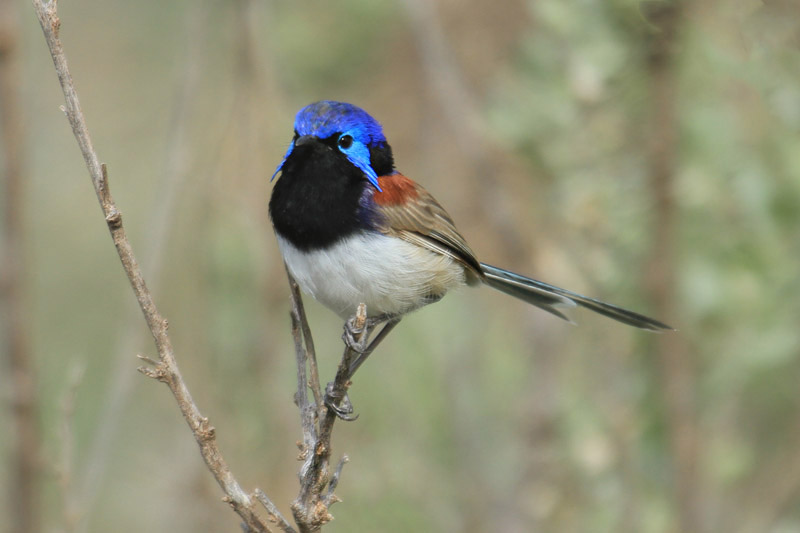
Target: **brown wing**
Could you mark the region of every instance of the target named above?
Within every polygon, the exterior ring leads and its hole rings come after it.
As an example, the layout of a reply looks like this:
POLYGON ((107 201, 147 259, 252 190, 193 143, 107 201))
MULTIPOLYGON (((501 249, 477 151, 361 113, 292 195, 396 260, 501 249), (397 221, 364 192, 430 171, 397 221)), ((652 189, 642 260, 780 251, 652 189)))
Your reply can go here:
POLYGON ((466 242, 457 230, 453 221, 443 207, 422 187, 400 173, 378 178, 382 190, 374 193, 374 199, 384 221, 382 229, 386 234, 395 236, 440 254, 448 256, 461 263, 479 278, 483 278, 483 272, 478 261, 466 242))

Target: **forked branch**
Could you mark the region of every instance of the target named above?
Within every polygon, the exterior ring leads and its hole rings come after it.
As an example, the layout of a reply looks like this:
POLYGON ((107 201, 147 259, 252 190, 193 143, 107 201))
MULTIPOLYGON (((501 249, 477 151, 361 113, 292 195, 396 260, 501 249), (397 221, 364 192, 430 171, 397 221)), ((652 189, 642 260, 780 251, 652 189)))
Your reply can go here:
MULTIPOLYGON (((328 508, 339 500, 334 494, 343 466, 348 460, 347 456, 343 456, 334 471, 330 470, 331 441, 333 426, 337 418, 336 411, 325 406, 317 367, 315 350, 298 285, 287 270, 292 299, 292 329, 295 343, 298 372, 298 389, 296 395, 296 402, 300 410, 303 435, 300 458, 303 462, 300 472, 300 491, 292 506, 293 515, 302 533, 316 531, 333 518, 328 508), (309 399, 308 388, 313 392, 313 402, 309 399)), ((328 397, 340 400, 345 398, 350 384, 350 366, 357 354, 353 347, 347 345, 345 349, 334 380, 329 386, 328 397)), ((364 336, 366 320, 366 308, 362 303, 358 308, 354 321, 355 331, 364 336)))

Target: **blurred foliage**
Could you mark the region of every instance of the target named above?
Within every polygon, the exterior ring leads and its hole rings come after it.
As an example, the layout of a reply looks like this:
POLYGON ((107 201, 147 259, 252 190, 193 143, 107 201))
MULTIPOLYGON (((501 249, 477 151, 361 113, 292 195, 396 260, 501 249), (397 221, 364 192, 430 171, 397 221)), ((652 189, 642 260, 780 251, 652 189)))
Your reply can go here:
MULTIPOLYGON (((153 210, 164 190, 170 153, 185 150, 188 177, 170 213, 166 262, 147 278, 170 324, 178 360, 199 406, 217 427, 221 448, 244 487, 262 487, 286 514, 296 491, 298 417, 292 399, 295 380, 285 276, 266 213, 270 176, 286 148, 295 111, 316 98, 342 99, 363 106, 383 122, 401 170, 425 184, 451 212, 480 258, 642 311, 653 310, 644 287, 654 223, 646 144, 652 132, 646 45, 660 30, 638 0, 437 1, 434 8, 451 60, 476 108, 462 110, 482 125, 465 148, 442 109, 443 87, 423 65, 428 50, 416 36, 406 2, 105 2, 77 0, 60 4, 61 34, 91 131, 137 253, 153 238, 153 210), (187 94, 178 90, 192 63, 199 69, 198 82, 187 94), (184 119, 189 142, 178 147, 174 121, 184 119)), ((658 338, 580 312, 578 329, 488 291, 462 291, 407 318, 358 376, 350 393, 361 418, 334 430, 334 453, 349 455, 328 531, 676 531, 680 528, 672 489, 674 465, 654 346, 658 338)), ((800 393, 800 15, 793 0, 685 2, 676 49, 678 148, 676 156, 675 316, 658 317, 676 326, 693 359, 703 522, 709 531, 800 531, 800 393)), ((231 531, 237 528, 165 388, 136 375, 134 354, 154 352, 107 235, 80 156, 60 110, 61 94, 35 17, 29 8, 22 17, 28 165, 26 283, 33 311, 29 332, 35 349, 48 465, 44 519, 49 531, 66 527, 55 466, 63 449, 61 404, 71 367, 86 366, 70 428, 76 442, 69 493, 82 501, 78 531, 231 531), (131 383, 111 439, 107 468, 84 502, 82 482, 104 408, 120 370, 131 383), (116 355, 120 338, 132 331, 139 336, 135 352, 116 355)), ((324 377, 331 376, 341 351, 339 320, 308 300, 324 377)))

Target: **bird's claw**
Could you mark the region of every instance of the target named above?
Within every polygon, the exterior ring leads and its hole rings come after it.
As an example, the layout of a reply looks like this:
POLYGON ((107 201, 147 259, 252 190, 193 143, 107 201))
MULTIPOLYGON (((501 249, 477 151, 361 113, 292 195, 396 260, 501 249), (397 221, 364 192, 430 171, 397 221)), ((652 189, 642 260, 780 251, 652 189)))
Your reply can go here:
POLYGON ((329 382, 326 387, 324 398, 324 404, 339 418, 345 421, 353 421, 357 419, 359 415, 354 413, 354 409, 346 392, 343 395, 335 391, 333 382, 329 382))
POLYGON ((348 348, 352 349, 359 354, 363 354, 367 350, 369 338, 374 329, 379 325, 395 319, 394 315, 382 314, 377 316, 367 317, 363 325, 359 327, 356 322, 356 317, 354 316, 346 320, 344 326, 343 340, 348 348))
POLYGON ((342 338, 347 347, 360 354, 366 350, 369 333, 370 330, 369 321, 360 327, 356 325, 355 317, 351 317, 345 321, 344 328, 344 332, 342 338))

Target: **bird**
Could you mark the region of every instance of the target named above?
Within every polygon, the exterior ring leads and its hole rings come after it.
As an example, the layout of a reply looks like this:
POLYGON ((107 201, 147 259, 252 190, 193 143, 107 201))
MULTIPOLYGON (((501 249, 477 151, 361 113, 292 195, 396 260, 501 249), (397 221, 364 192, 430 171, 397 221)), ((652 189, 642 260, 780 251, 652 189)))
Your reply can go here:
POLYGON ((364 110, 350 103, 322 100, 303 107, 295 116, 293 139, 271 179, 278 177, 269 200, 269 214, 286 268, 302 290, 347 321, 360 303, 366 305, 369 328, 381 323, 385 325, 369 346, 361 346, 361 356, 351 365, 351 376, 389 331, 406 315, 440 299, 449 291, 466 286, 489 286, 567 321, 566 308, 580 306, 633 327, 657 332, 674 329, 651 317, 479 261, 445 209, 424 187, 396 170, 393 154, 380 123, 364 110))

